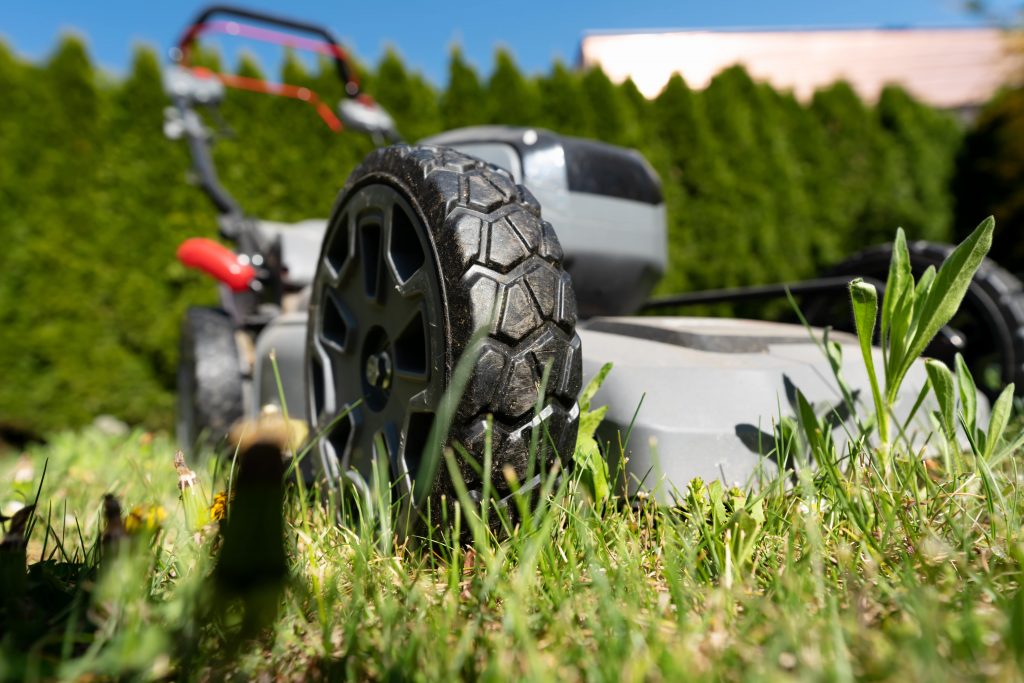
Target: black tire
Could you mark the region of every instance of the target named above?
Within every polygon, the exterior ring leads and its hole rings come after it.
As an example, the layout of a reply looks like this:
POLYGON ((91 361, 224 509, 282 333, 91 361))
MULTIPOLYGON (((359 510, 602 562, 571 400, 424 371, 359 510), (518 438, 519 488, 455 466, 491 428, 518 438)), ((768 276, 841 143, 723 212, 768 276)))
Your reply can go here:
MULTIPOLYGON (((979 387, 990 397, 996 396, 1007 383, 1014 382, 1018 393, 1024 392, 1024 286, 1019 279, 986 257, 978 269, 958 313, 947 327, 954 332, 938 339, 926 350, 926 354, 952 364, 956 351, 961 352, 979 387)), ((892 251, 892 243, 869 248, 855 254, 827 271, 824 276, 872 277, 884 283, 887 277, 892 251)), ((853 327, 846 297, 818 297, 805 303, 804 312, 810 324, 851 331, 853 327)), ((919 241, 908 242, 912 271, 917 278, 930 266, 939 267, 955 248, 951 245, 919 241)))
POLYGON ((187 310, 182 324, 177 382, 177 404, 176 429, 179 445, 187 453, 192 454, 205 447, 215 448, 221 445, 231 427, 244 414, 243 393, 243 381, 233 323, 227 313, 220 309, 192 307, 187 310))
MULTIPOLYGON (((441 495, 456 499, 443 462, 429 490, 412 492, 421 457, 440 398, 451 383, 454 368, 475 330, 486 326, 486 333, 445 443, 457 442, 482 464, 486 419, 491 414, 493 467, 487 475, 499 497, 510 493, 504 473, 509 466, 523 485, 531 473, 542 472, 556 457, 571 458, 578 427, 581 374, 580 340, 575 331, 577 311, 571 280, 561 266, 562 252, 552 226, 541 219, 538 202, 505 171, 447 148, 399 145, 375 151, 352 173, 333 210, 312 290, 307 347, 309 413, 314 433, 323 432, 346 406, 364 400, 318 441, 320 467, 330 480, 370 482, 375 458, 402 496, 422 506, 428 498, 435 513, 441 495), (531 463, 531 434, 536 432, 541 444, 531 463), (538 396, 546 364, 552 366, 543 396, 538 396), (373 444, 384 442, 388 460, 379 459, 373 444)), ((484 480, 456 451, 457 463, 471 496, 479 500, 484 480)))

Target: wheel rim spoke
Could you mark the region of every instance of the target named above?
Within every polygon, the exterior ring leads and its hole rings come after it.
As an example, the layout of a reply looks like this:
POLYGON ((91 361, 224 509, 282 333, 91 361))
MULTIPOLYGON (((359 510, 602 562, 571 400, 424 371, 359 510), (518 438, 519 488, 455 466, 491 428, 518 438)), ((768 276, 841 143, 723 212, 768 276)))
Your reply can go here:
POLYGON ((381 275, 382 229, 378 216, 372 216, 360 221, 358 239, 360 251, 360 267, 363 277, 364 296, 372 302, 381 303, 382 290, 381 285, 381 275))
POLYGON ((430 361, 430 345, 428 337, 427 322, 423 306, 417 306, 414 311, 405 322, 397 326, 392 337, 395 351, 395 366, 396 374, 407 377, 425 380, 428 376, 430 361))

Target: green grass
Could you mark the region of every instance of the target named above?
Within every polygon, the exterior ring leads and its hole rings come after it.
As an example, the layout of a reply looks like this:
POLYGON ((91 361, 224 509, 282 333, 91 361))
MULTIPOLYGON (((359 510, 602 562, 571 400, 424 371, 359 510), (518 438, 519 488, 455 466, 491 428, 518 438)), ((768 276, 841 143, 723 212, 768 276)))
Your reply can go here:
MULTIPOLYGON (((139 432, 115 438, 90 431, 57 435, 50 444, 0 462, 0 502, 31 501, 45 465, 47 469, 28 555, 35 564, 20 599, 5 588, 0 679, 76 678, 87 674, 144 679, 246 679, 268 671, 282 678, 611 680, 880 679, 1018 678, 1024 658, 1020 477, 1016 456, 982 468, 974 456, 957 454, 946 468, 894 448, 888 472, 864 449, 844 473, 831 466, 803 470, 795 486, 781 479, 756 498, 696 483, 677 508, 593 504, 571 480, 561 486, 551 507, 501 543, 488 538, 472 549, 455 544, 430 552, 387 540, 379 525, 338 526, 324 509, 300 505, 292 492, 285 509, 289 572, 277 616, 248 640, 237 638, 239 603, 219 595, 210 574, 219 541, 215 523, 198 532, 189 528, 179 496, 171 442, 139 432), (125 505, 163 505, 167 514, 156 537, 139 534, 97 563, 103 494, 110 492, 125 505)), ((207 497, 222 486, 205 470, 198 475, 207 497)))

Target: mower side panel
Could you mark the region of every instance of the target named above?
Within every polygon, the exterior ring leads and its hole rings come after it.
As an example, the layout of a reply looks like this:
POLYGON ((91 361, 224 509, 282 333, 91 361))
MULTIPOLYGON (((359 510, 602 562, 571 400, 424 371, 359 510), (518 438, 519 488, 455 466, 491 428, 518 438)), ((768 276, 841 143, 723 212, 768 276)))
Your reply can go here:
POLYGON ((264 328, 256 340, 252 388, 252 399, 249 403, 250 417, 256 418, 270 405, 282 409, 281 397, 270 356, 274 353, 289 417, 296 419, 305 419, 307 410, 305 391, 305 352, 307 311, 280 315, 264 328))

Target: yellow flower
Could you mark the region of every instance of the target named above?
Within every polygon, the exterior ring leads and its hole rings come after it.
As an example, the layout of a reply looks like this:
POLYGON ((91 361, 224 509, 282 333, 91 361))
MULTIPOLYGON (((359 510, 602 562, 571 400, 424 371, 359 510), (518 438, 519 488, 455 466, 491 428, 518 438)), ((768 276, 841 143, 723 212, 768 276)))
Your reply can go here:
MULTIPOLYGON (((213 521, 220 521, 225 519, 229 501, 225 491, 221 491, 216 494, 210 509, 210 516, 213 521)), ((232 499, 234 496, 232 491, 232 493, 232 499)))
POLYGON ((125 521, 125 528, 128 533, 133 534, 143 531, 152 532, 160 528, 161 524, 166 518, 166 511, 162 506, 156 505, 137 505, 132 508, 125 521))

